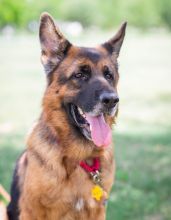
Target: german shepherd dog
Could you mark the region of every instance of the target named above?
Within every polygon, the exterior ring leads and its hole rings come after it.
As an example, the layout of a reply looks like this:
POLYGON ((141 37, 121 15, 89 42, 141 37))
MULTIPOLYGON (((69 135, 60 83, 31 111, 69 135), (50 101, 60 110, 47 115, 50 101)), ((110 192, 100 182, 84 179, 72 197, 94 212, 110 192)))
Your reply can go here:
POLYGON ((122 24, 119 30, 115 36, 105 43, 94 48, 78 47, 71 44, 63 35, 56 26, 51 16, 47 13, 43 13, 40 20, 40 30, 39 34, 41 47, 41 60, 47 76, 47 86, 43 97, 42 106, 42 113, 37 123, 29 136, 27 143, 27 148, 18 160, 14 174, 11 190, 11 201, 7 208, 8 220, 104 220, 106 215, 106 204, 114 179, 114 162, 113 151, 111 146, 112 138, 112 124, 114 124, 118 109, 118 104, 119 100, 117 90, 117 86, 119 77, 117 60, 124 37, 126 27, 126 23, 122 24))

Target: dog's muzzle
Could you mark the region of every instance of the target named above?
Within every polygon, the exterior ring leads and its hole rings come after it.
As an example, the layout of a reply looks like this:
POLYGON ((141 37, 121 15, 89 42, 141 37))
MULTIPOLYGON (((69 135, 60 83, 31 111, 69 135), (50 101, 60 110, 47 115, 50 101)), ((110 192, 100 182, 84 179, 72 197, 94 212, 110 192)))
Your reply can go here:
POLYGON ((105 120, 106 115, 113 116, 115 114, 119 100, 118 96, 113 92, 102 92, 98 98, 98 102, 97 103, 93 108, 92 110, 88 111, 86 111, 77 105, 73 104, 73 103, 69 105, 69 109, 70 115, 75 125, 80 129, 82 134, 88 139, 94 142, 95 145, 100 147, 101 146, 108 146, 111 142, 112 138, 112 134, 111 129, 108 124, 105 120))

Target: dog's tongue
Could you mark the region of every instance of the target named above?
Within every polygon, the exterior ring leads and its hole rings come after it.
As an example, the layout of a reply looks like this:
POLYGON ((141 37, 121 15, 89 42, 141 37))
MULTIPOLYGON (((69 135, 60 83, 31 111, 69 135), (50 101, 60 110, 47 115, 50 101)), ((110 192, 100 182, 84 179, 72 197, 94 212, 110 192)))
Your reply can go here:
POLYGON ((109 145, 111 143, 112 139, 112 132, 109 126, 105 121, 103 114, 102 114, 98 116, 91 116, 88 114, 86 114, 86 118, 90 125, 91 135, 91 137, 95 145, 99 147, 105 147, 109 145))

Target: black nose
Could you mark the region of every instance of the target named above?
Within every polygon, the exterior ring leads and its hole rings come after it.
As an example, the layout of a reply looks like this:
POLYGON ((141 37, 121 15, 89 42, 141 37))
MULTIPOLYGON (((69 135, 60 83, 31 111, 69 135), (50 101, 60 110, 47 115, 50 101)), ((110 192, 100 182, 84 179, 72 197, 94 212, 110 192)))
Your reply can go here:
POLYGON ((119 97, 114 93, 110 93, 104 92, 106 93, 102 93, 100 96, 100 100, 103 105, 108 108, 113 108, 119 101, 119 97))

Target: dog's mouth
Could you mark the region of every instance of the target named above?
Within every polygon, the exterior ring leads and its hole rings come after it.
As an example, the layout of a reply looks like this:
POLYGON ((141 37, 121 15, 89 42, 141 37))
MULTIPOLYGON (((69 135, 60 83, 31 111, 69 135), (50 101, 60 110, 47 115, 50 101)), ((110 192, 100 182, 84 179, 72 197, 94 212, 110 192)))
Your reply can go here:
POLYGON ((109 145, 111 143, 112 139, 112 133, 111 129, 107 123, 106 124, 105 118, 103 113, 100 114, 95 116, 92 116, 92 114, 84 112, 81 108, 73 104, 69 104, 69 113, 74 123, 79 129, 84 136, 89 140, 93 141, 96 146, 99 147, 105 147, 109 145))

